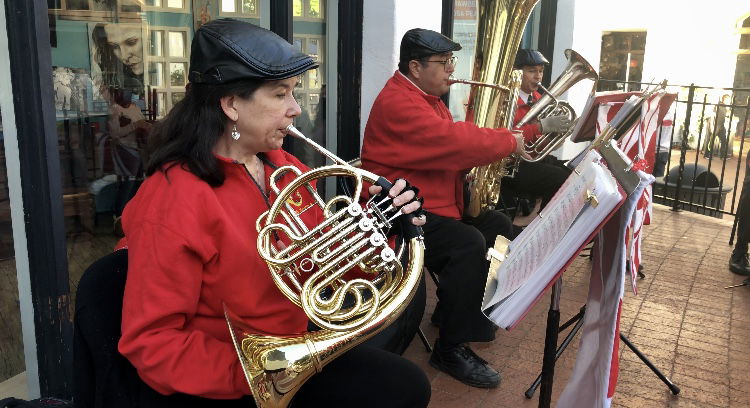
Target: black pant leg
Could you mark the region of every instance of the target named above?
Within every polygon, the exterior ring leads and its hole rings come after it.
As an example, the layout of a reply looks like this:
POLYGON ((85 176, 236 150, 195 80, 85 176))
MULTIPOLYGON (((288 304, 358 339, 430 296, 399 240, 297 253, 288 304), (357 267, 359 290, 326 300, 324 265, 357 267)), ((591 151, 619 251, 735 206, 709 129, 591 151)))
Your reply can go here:
POLYGON ((430 383, 423 371, 412 362, 390 352, 367 346, 358 346, 328 364, 322 371, 311 378, 303 385, 290 406, 292 408, 318 407, 323 406, 335 407, 390 408, 414 408, 427 407, 431 394, 430 383))
POLYGON ((746 170, 742 185, 742 190, 740 199, 738 205, 737 238, 735 247, 744 253, 747 249, 750 239, 750 161, 746 160, 746 170))
POLYGON ((505 186, 516 192, 542 198, 541 208, 544 208, 557 191, 562 185, 570 174, 571 170, 564 165, 562 161, 552 157, 548 157, 539 162, 521 162, 519 169, 513 178, 503 178, 501 186, 505 186))
POLYGON ((489 210, 474 218, 465 218, 463 221, 467 224, 477 228, 484 237, 486 244, 486 248, 494 247, 495 238, 499 235, 512 240, 521 231, 513 225, 511 220, 508 216, 501 212, 496 210, 489 210))
POLYGON ((226 400, 210 399, 184 394, 174 394, 166 396, 155 391, 146 384, 142 382, 138 391, 138 404, 133 406, 133 408, 252 408, 256 407, 252 396, 246 396, 240 399, 226 400))
POLYGON ((458 220, 427 213, 427 224, 423 227, 426 247, 425 262, 426 267, 439 276, 439 283, 437 294, 440 306, 439 322, 441 340, 446 344, 479 341, 490 341, 494 339, 496 326, 482 313, 481 307, 488 270, 485 257, 487 245, 483 234, 475 227, 458 220))
MULTIPOLYGON (((366 346, 358 346, 329 363, 321 371, 307 380, 294 397, 290 407, 295 408, 316 407, 325 406, 334 408, 345 407, 379 408, 383 407, 404 408, 416 408, 427 407, 431 394, 430 383, 423 371, 412 362, 392 353, 377 348, 366 346)), ((160 394, 143 384, 140 394, 138 407, 144 408, 250 408, 256 406, 251 395, 237 400, 222 400, 208 399, 182 394, 177 394, 166 396, 160 394)))

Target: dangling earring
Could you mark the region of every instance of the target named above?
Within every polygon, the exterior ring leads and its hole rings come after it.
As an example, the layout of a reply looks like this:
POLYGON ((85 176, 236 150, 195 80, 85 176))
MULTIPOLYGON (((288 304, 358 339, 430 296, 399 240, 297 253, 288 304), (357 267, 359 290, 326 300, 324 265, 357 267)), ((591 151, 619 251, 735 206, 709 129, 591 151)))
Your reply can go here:
POLYGON ((237 129, 236 124, 234 124, 232 129, 231 136, 235 141, 239 139, 241 135, 237 129))

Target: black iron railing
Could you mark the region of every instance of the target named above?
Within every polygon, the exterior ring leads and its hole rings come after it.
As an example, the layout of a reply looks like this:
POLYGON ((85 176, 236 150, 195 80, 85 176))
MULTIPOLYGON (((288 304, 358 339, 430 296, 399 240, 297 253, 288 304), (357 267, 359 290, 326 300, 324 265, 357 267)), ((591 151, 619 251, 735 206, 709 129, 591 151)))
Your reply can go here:
MULTIPOLYGON (((687 210, 720 218, 724 215, 736 215, 741 183, 744 176, 748 150, 746 141, 750 136, 750 88, 721 88, 692 85, 671 85, 666 89, 678 95, 673 107, 659 126, 657 132, 657 160, 666 160, 663 177, 658 177, 653 189, 654 201, 671 206, 673 210, 687 210)), ((614 81, 600 80, 604 82, 616 83, 619 88, 632 90, 643 89, 652 83, 614 81)))

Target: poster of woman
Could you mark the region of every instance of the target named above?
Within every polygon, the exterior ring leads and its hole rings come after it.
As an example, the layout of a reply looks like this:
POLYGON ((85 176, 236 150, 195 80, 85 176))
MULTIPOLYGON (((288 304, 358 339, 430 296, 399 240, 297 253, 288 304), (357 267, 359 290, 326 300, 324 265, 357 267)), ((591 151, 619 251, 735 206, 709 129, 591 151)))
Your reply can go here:
POLYGON ((145 93, 144 80, 145 67, 144 60, 144 28, 143 24, 127 23, 89 23, 90 52, 92 60, 92 77, 100 89, 120 89, 128 91, 138 99, 143 99, 145 93))

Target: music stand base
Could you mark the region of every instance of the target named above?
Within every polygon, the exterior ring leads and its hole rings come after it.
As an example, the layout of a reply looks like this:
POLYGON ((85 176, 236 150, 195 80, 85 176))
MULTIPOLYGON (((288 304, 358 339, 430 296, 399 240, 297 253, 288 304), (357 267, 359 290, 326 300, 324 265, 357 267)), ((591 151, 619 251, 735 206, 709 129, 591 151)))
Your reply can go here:
MULTIPOLYGON (((549 407, 551 403, 551 396, 552 382, 554 375, 554 365, 557 360, 570 343, 582 326, 586 305, 584 305, 577 314, 560 326, 549 324, 554 320, 551 316, 553 310, 549 311, 542 371, 524 394, 527 399, 531 399, 537 388, 541 385, 544 392, 540 392, 539 408, 549 407), (573 323, 576 324, 566 336, 559 347, 547 347, 551 344, 556 344, 559 332, 563 331, 573 323)), ((627 347, 636 354, 639 358, 669 389, 673 395, 678 395, 681 390, 667 377, 624 335, 620 332, 619 337, 627 347)), ((559 311, 556 310, 557 316, 557 322, 559 322, 559 311)))

